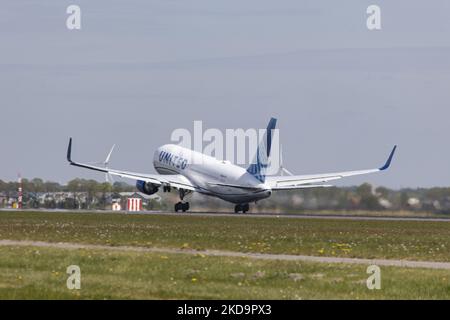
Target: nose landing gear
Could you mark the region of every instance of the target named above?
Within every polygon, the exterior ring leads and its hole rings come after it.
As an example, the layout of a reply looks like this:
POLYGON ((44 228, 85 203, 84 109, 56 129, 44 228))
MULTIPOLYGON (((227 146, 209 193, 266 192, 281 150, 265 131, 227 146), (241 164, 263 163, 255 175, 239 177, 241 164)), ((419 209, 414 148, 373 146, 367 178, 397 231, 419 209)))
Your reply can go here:
POLYGON ((175 204, 174 209, 175 212, 181 211, 184 212, 188 211, 190 207, 189 202, 183 202, 184 197, 192 192, 183 189, 179 189, 179 193, 180 199, 181 201, 175 204))
POLYGON ((242 211, 242 213, 247 213, 245 212, 249 211, 249 204, 247 203, 245 204, 237 204, 235 207, 235 213, 238 213, 242 211))
POLYGON ((176 203, 174 208, 175 212, 181 211, 183 212, 187 212, 185 211, 189 210, 189 202, 180 202, 176 203))

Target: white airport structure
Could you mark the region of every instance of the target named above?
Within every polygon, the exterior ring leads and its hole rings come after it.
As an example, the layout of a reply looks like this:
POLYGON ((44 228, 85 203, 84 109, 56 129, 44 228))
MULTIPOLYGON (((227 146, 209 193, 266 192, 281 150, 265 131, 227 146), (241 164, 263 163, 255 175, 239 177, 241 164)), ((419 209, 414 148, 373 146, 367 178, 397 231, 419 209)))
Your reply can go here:
POLYGON ((130 211, 142 211, 142 199, 140 198, 128 198, 127 201, 127 210, 130 211))

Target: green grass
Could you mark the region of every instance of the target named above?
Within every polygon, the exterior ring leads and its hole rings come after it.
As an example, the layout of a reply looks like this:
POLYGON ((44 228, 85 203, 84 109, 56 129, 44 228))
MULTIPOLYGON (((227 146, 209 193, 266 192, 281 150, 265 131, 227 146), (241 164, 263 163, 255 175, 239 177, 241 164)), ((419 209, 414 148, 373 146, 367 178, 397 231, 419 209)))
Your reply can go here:
POLYGON ((381 267, 381 290, 369 290, 366 286, 366 266, 338 264, 331 265, 314 263, 256 260, 241 258, 195 256, 179 254, 163 254, 107 251, 103 250, 67 250, 51 248, 23 247, 0 247, 0 299, 252 299, 450 299, 450 273, 445 270, 434 270, 381 267), (81 290, 69 290, 66 286, 66 267, 73 264, 81 267, 81 290))
POLYGON ((6 212, 0 212, 0 239, 25 240, 37 240, 55 242, 68 242, 113 245, 129 245, 178 248, 185 247, 196 249, 216 249, 245 252, 279 253, 368 258, 404 259, 450 262, 450 222, 414 221, 378 221, 330 219, 303 219, 264 217, 260 218, 250 217, 223 217, 179 216, 88 213, 6 212))
MULTIPOLYGON (((245 258, 217 257, 200 255, 166 254, 88 249, 68 250, 53 248, 0 246, 0 299, 120 299, 339 299, 450 299, 450 272, 446 270, 418 269, 382 267, 382 290, 368 290, 365 283, 368 276, 365 265, 335 264, 260 260, 245 258), (81 290, 69 290, 66 286, 66 267, 74 264, 80 266, 82 275, 81 290)), ((89 213, 0 212, 0 239, 45 241, 111 245, 206 249, 217 249, 246 252, 281 253, 370 258, 393 258, 435 261, 450 261, 450 223, 425 221, 360 221, 329 219, 312 219, 233 217, 220 217, 144 215, 89 213)))

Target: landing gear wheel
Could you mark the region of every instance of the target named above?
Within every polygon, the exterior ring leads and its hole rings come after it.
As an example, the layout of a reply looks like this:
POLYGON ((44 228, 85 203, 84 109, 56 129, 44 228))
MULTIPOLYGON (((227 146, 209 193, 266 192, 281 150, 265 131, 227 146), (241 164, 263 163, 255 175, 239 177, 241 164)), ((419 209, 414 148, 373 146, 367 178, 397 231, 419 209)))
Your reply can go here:
MULTIPOLYGON (((175 204, 175 212, 181 211, 184 212, 188 211, 190 207, 189 202, 183 202, 184 197, 192 193, 193 192, 188 190, 182 189, 178 189, 180 198, 181 201, 175 204)), ((171 191, 170 186, 167 186, 168 193, 169 192, 171 191)))
POLYGON ((176 203, 174 207, 174 211, 176 212, 180 211, 185 212, 189 210, 190 206, 188 202, 182 203, 184 202, 180 202, 176 203))
POLYGON ((238 213, 242 211, 242 213, 247 213, 245 212, 249 211, 249 205, 248 203, 246 204, 237 204, 234 209, 235 213, 238 213))

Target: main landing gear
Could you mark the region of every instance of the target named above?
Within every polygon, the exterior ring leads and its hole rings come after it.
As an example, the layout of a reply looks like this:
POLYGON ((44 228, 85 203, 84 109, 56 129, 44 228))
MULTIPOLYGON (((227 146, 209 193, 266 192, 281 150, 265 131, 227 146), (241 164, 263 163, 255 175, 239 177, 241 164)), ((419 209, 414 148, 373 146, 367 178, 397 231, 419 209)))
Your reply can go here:
POLYGON ((183 189, 179 189, 180 202, 176 203, 174 207, 175 212, 181 211, 184 212, 188 211, 190 207, 189 202, 183 202, 184 197, 191 192, 183 189))
POLYGON ((247 203, 245 204, 237 204, 235 207, 235 213, 238 213, 242 211, 242 213, 247 213, 245 212, 249 211, 249 204, 247 203))

